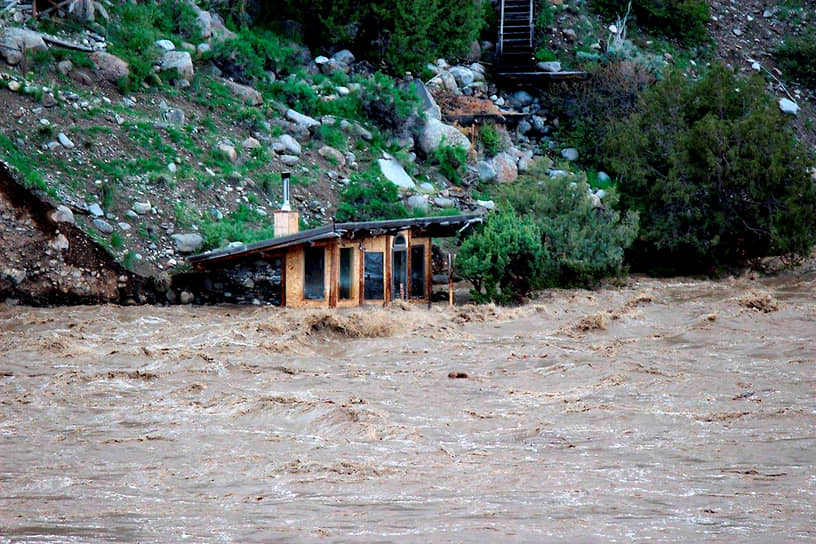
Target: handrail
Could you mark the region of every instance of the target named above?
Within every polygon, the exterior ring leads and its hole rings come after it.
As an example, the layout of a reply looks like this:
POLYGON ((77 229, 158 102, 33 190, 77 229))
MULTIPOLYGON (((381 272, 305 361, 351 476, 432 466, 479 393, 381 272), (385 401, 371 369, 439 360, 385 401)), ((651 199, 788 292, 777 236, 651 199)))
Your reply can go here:
POLYGON ((500 23, 498 44, 497 53, 497 58, 500 59, 503 52, 504 26, 504 12, 505 2, 504 0, 500 0, 500 23))
POLYGON ((534 27, 533 18, 534 8, 534 4, 533 0, 530 0, 529 5, 530 5, 529 12, 529 44, 532 49, 533 47, 533 31, 534 27))

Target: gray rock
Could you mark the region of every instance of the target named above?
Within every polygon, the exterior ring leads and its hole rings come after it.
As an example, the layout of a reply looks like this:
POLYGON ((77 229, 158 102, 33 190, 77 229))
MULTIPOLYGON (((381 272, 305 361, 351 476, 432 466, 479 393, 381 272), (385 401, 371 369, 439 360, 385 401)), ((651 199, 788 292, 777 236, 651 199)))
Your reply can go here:
POLYGON ((214 220, 219 221, 223 219, 223 213, 219 210, 217 208, 213 207, 208 210, 208 213, 214 220))
POLYGON ((199 250, 203 243, 203 237, 197 233, 180 233, 171 235, 171 237, 174 243, 175 250, 181 253, 193 253, 199 250))
POLYGON ((597 175, 598 181, 602 183, 607 183, 611 181, 610 177, 607 173, 603 171, 599 171, 597 175))
POLYGON ((102 51, 97 51, 90 55, 91 60, 94 65, 96 74, 108 81, 112 82, 116 82, 129 76, 129 67, 127 62, 112 54, 102 51))
POLYGON ((496 181, 500 183, 509 183, 515 181, 519 175, 515 158, 506 152, 502 152, 493 157, 492 162, 491 160, 492 166, 496 173, 496 181))
POLYGON ((449 71, 445 70, 436 75, 427 83, 427 87, 436 89, 440 91, 448 92, 456 94, 462 94, 453 75, 449 71))
POLYGON ((162 57, 159 67, 159 71, 176 71, 179 77, 188 81, 192 81, 195 73, 192 57, 188 51, 166 51, 162 57))
POLYGON ((561 71, 561 66, 560 62, 556 61, 548 61, 546 62, 539 62, 536 66, 541 70, 545 72, 549 72, 553 73, 561 71))
POLYGON ((539 133, 545 133, 546 129, 546 119, 543 117, 538 115, 534 115, 530 117, 530 122, 532 126, 533 130, 539 133))
POLYGON ((489 210, 493 210, 497 207, 496 206, 493 200, 476 200, 475 203, 480 207, 489 210))
POLYGON ((477 166, 480 182, 489 182, 495 180, 497 174, 491 163, 484 161, 480 161, 477 166))
POLYGON ((594 193, 598 198, 603 199, 607 194, 606 190, 600 189, 594 193))
POLYGON ((325 56, 321 55, 314 58, 314 63, 320 67, 324 65, 329 62, 329 58, 325 56))
POLYGON ((320 122, 311 117, 300 113, 292 109, 286 110, 286 119, 294 123, 299 126, 309 129, 310 128, 319 126, 320 122))
POLYGON ((157 40, 154 44, 159 48, 166 52, 175 50, 176 48, 173 42, 169 40, 165 39, 160 39, 162 40, 157 40))
POLYGON ((444 197, 435 197, 433 201, 434 205, 441 208, 446 208, 455 207, 455 202, 453 199, 444 197))
POLYGON ((70 248, 70 244, 68 240, 64 234, 60 233, 51 240, 48 244, 51 248, 58 251, 67 250, 70 248))
POLYGON ((191 6, 196 13, 196 22, 199 28, 201 36, 204 40, 212 38, 221 41, 236 37, 236 34, 226 28, 223 21, 219 15, 202 9, 193 3, 191 6))
POLYGON ((5 277, 11 280, 15 285, 19 285, 21 283, 26 279, 27 275, 26 271, 24 269, 8 268, 3 270, 2 277, 5 277))
POLYGON ((6 27, 0 35, 0 53, 9 65, 17 65, 22 61, 24 53, 36 51, 44 51, 48 49, 40 33, 26 29, 14 27, 6 27))
POLYGON ((565 170, 552 169, 548 170, 547 170, 546 174, 551 178, 557 178, 567 176, 569 175, 569 172, 565 170))
POLYGON ((165 120, 169 123, 176 125, 184 125, 186 116, 184 111, 180 109, 176 108, 168 108, 163 114, 165 120))
POLYGON ((129 223, 123 222, 118 222, 117 224, 120 230, 124 232, 128 232, 131 230, 131 226, 129 223))
POLYGON ((474 73, 470 69, 463 66, 455 66, 450 69, 450 72, 456 82, 457 85, 461 88, 467 87, 473 83, 475 78, 474 73))
POLYGON ((185 290, 180 293, 179 298, 180 303, 185 305, 190 304, 195 300, 195 296, 191 293, 185 290))
POLYGON ((432 96, 421 80, 415 80, 416 88, 417 93, 420 99, 422 110, 426 118, 432 118, 437 120, 441 120, 441 110, 432 96))
POLYGON ((76 146, 75 145, 64 133, 60 132, 57 136, 58 140, 61 145, 67 149, 72 149, 76 146))
POLYGON ((51 219, 55 222, 62 222, 71 224, 75 223, 73 212, 67 206, 63 205, 59 205, 56 209, 52 211, 50 215, 51 219))
POLYGON ((295 155, 284 154, 279 156, 280 162, 285 165, 292 166, 299 162, 299 157, 295 155))
POLYGON ((351 65, 355 61, 355 57, 348 49, 344 49, 334 54, 332 58, 337 61, 347 65, 351 65))
POLYGON ((526 120, 521 120, 518 124, 517 131, 518 129, 518 133, 523 135, 529 133, 532 129, 533 128, 531 123, 526 120))
POLYGON ((509 102, 511 106, 517 108, 521 108, 529 105, 533 103, 534 99, 532 95, 525 91, 521 90, 512 94, 509 98, 509 102))
POLYGON ((358 123, 353 123, 352 127, 355 134, 359 137, 366 141, 371 141, 373 138, 373 134, 367 129, 358 123))
POLYGON ((63 75, 68 75, 72 71, 74 67, 71 61, 66 59, 61 61, 57 64, 57 70, 63 75))
POLYGON ((131 210, 139 215, 145 215, 151 211, 152 207, 149 201, 141 202, 137 201, 132 204, 131 210))
POLYGON ((318 150, 318 154, 325 159, 336 164, 340 166, 345 166, 346 162, 344 155, 338 150, 333 147, 325 145, 318 150))
POLYGON ((198 55, 202 56, 206 54, 211 51, 212 47, 209 43, 204 42, 199 44, 198 45, 196 49, 198 55))
POLYGON ((405 189, 416 189, 416 184, 407 173, 399 162, 389 155, 386 154, 385 158, 378 159, 379 168, 385 178, 398 187, 405 189))
POLYGON ((282 144, 284 151, 288 152, 288 154, 296 155, 300 155, 302 151, 302 148, 300 144, 295 138, 287 134, 279 136, 278 141, 282 144))
POLYGON ((139 214, 138 214, 132 209, 125 211, 125 216, 130 219, 137 219, 139 218, 139 214))
POLYGON ((429 200, 427 195, 416 194, 409 197, 406 201, 406 205, 410 208, 414 210, 419 210, 426 211, 429 206, 429 200))
POLYGON ((96 217, 100 217, 104 216, 104 212, 101 207, 98 203, 93 203, 88 206, 88 211, 92 216, 96 217))
POLYGON ((569 161, 574 161, 579 158, 579 154, 576 148, 566 148, 561 150, 562 157, 569 161))
POLYGON ((430 155, 438 149, 442 144, 463 149, 470 150, 470 140, 455 127, 446 124, 436 119, 430 118, 425 123, 420 134, 418 144, 420 148, 426 155, 430 155))
POLYGON ((224 142, 219 143, 216 149, 221 155, 225 157, 231 162, 235 162, 237 159, 237 152, 234 146, 224 142))
POLYGON ((114 230, 112 226, 106 221, 100 218, 96 218, 92 222, 95 228, 100 232, 104 234, 111 234, 114 230))
POLYGON ((791 100, 786 98, 779 99, 779 107, 782 112, 786 114, 796 116, 801 108, 796 103, 791 100))
POLYGON ((247 137, 241 144, 242 148, 246 150, 252 150, 257 149, 261 147, 261 143, 256 139, 252 137, 247 137))
POLYGON ((591 201, 594 208, 601 208, 603 205, 600 197, 596 194, 590 194, 589 197, 591 201))
POLYGON ((420 190, 421 190, 425 192, 431 192, 435 191, 435 190, 434 186, 430 183, 428 182, 424 182, 419 185, 420 190))
POLYGON ((225 80, 224 82, 231 92, 245 104, 252 106, 261 106, 264 102, 263 97, 260 92, 253 88, 248 86, 225 80))

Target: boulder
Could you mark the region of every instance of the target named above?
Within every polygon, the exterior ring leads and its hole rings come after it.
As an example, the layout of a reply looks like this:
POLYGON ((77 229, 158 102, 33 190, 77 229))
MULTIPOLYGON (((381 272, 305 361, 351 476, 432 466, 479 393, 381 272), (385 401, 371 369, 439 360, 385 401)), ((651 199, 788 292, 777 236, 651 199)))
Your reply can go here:
POLYGON ((67 75, 73 70, 74 66, 71 61, 66 59, 58 62, 57 66, 57 70, 63 75, 67 75))
POLYGON ((475 80, 475 76, 472 70, 463 66, 455 66, 450 69, 451 76, 453 76, 457 84, 461 88, 466 87, 472 84, 475 80))
POLYGON ((518 176, 517 164, 515 158, 506 152, 500 152, 492 160, 492 166, 496 173, 496 180, 500 183, 509 183, 515 181, 518 176))
POLYGON ((284 154, 279 157, 282 164, 289 166, 293 166, 299 162, 299 157, 295 155, 284 154))
POLYGON ((100 232, 104 234, 111 234, 114 230, 112 226, 106 221, 100 218, 98 218, 93 220, 93 224, 96 229, 100 232))
POLYGON ((534 99, 532 95, 526 91, 521 90, 514 93, 510 96, 508 100, 510 105, 516 108, 520 108, 531 105, 533 103, 534 99))
POLYGON ((261 93, 252 87, 225 80, 225 84, 235 96, 241 100, 245 104, 251 106, 261 106, 264 102, 261 93))
POLYGON ((442 197, 435 197, 433 201, 434 205, 441 208, 450 208, 455 207, 455 202, 452 198, 442 197))
POLYGON ((320 122, 311 117, 300 113, 292 109, 286 110, 286 119, 292 122, 301 127, 308 129, 319 126, 320 122))
POLYGON ((794 102, 786 98, 779 99, 779 107, 782 112, 786 114, 796 116, 801 108, 794 102))
POLYGON ((569 161, 575 161, 579 158, 579 154, 576 148, 566 148, 561 151, 562 157, 569 161))
POLYGON ((427 87, 441 91, 457 94, 461 94, 461 92, 454 77, 450 71, 444 70, 435 76, 427 83, 427 87))
POLYGON ((237 159, 237 152, 234 146, 226 142, 218 143, 217 151, 231 162, 235 162, 237 159))
POLYGON ((295 138, 287 134, 279 136, 278 141, 282 145, 282 150, 292 155, 301 155, 302 148, 300 144, 295 138))
POLYGON ((154 45, 166 52, 167 51, 172 51, 176 49, 175 44, 171 41, 166 39, 162 39, 155 42, 154 41, 154 45))
POLYGON ((554 73, 556 72, 560 72, 562 68, 560 62, 556 61, 547 61, 545 62, 541 62, 537 63, 537 66, 541 71, 554 73))
POLYGON ((223 21, 219 15, 199 8, 196 4, 191 2, 190 5, 196 13, 196 23, 200 30, 201 38, 206 40, 213 39, 222 41, 237 37, 236 34, 226 28, 223 21))
POLYGON ((9 65, 16 65, 21 62, 26 52, 30 51, 47 50, 47 46, 38 32, 26 29, 14 27, 9 27, 4 29, 0 35, 0 53, 9 65))
POLYGON ((67 206, 63 205, 59 205, 56 209, 51 212, 50 217, 54 222, 62 222, 71 224, 75 223, 73 212, 67 206))
POLYGON ((455 127, 444 123, 436 119, 430 118, 425 122, 418 139, 418 144, 420 148, 426 155, 430 155, 438 149, 442 144, 469 150, 471 145, 470 140, 455 127))
POLYGON ((490 162, 484 161, 480 161, 477 166, 480 182, 488 182, 493 181, 496 177, 496 171, 493 167, 490 162))
POLYGON ((346 162, 344 155, 338 150, 333 147, 325 145, 318 150, 318 154, 325 159, 336 164, 340 166, 345 166, 346 162))
POLYGON ((332 58, 338 62, 348 65, 351 65, 355 60, 355 56, 348 49, 344 49, 334 54, 332 58))
POLYGON ((151 211, 152 207, 149 201, 141 202, 138 201, 133 203, 131 209, 135 214, 140 215, 145 215, 151 211))
POLYGON ((397 186, 404 189, 416 189, 416 184, 404 169, 402 165, 389 154, 385 154, 385 158, 378 159, 379 168, 385 178, 392 183, 397 186))
POLYGON ((91 60, 94 65, 96 74, 107 81, 116 82, 129 76, 129 67, 127 62, 112 54, 102 51, 97 51, 90 55, 91 60))
POLYGON ((426 211, 429 206, 429 200, 427 195, 416 194, 411 196, 406 200, 406 204, 410 209, 417 210, 426 211))
POLYGON ((159 71, 175 71, 179 77, 188 81, 192 81, 195 73, 192 57, 188 51, 166 51, 162 57, 159 66, 159 71))
POLYGON ((243 140, 241 145, 243 149, 248 150, 252 150, 257 149, 261 147, 260 141, 253 137, 248 137, 244 140, 243 140))
POLYGON ((178 233, 171 236, 174 243, 175 250, 181 253, 193 253, 199 250, 203 244, 203 238, 201 234, 195 233, 178 233))

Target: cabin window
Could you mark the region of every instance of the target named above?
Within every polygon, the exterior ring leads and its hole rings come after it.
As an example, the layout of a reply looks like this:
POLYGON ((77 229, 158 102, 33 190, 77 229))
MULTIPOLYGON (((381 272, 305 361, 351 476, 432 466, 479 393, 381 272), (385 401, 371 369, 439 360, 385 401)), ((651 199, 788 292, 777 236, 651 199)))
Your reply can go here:
POLYGON ((384 257, 384 252, 365 252, 365 258, 364 281, 364 297, 368 300, 380 300, 384 299, 384 274, 383 269, 384 257))
POLYGON ((352 294, 352 270, 353 248, 340 248, 339 286, 339 297, 346 300, 351 298, 352 294))
POLYGON ((407 297, 407 243, 404 235, 398 235, 394 241, 393 249, 392 282, 392 299, 403 299, 407 297))
POLYGON ((324 299, 325 248, 306 247, 304 253, 304 297, 307 299, 324 299))
POLYGON ((426 299, 425 256, 425 250, 424 245, 414 245, 411 249, 411 298, 426 299))

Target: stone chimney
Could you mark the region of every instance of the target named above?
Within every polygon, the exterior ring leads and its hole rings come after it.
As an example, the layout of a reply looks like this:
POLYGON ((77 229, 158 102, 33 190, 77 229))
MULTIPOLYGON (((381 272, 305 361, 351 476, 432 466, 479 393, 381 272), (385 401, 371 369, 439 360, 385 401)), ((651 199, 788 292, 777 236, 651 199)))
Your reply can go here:
POLYGON ((282 172, 281 177, 283 184, 283 192, 282 203, 280 209, 274 212, 274 233, 276 237, 284 236, 294 234, 299 231, 299 212, 292 209, 290 202, 290 192, 289 190, 290 172, 282 172))

